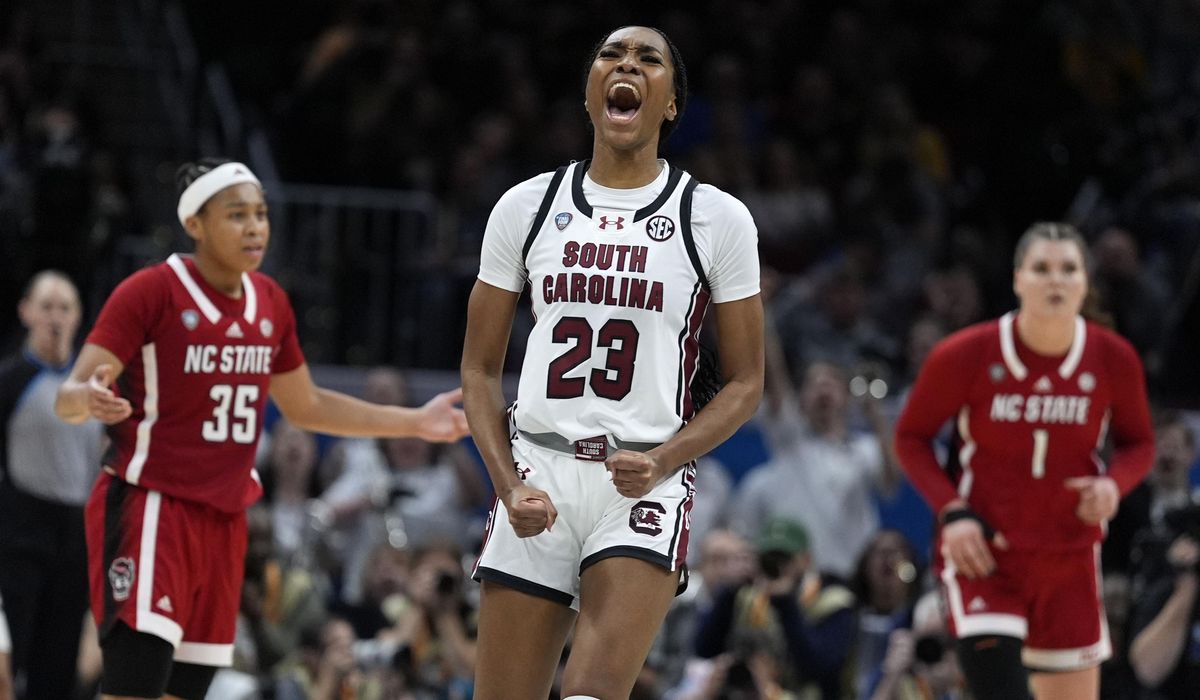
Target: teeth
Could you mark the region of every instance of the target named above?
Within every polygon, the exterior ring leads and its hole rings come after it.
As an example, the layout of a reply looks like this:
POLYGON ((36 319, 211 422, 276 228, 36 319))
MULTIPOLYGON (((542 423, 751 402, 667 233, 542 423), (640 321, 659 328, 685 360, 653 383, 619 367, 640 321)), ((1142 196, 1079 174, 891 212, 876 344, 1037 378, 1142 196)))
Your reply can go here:
POLYGON ((627 87, 633 91, 638 101, 641 102, 641 96, 637 86, 629 82, 623 81, 618 81, 611 86, 608 94, 611 97, 618 87, 627 87))

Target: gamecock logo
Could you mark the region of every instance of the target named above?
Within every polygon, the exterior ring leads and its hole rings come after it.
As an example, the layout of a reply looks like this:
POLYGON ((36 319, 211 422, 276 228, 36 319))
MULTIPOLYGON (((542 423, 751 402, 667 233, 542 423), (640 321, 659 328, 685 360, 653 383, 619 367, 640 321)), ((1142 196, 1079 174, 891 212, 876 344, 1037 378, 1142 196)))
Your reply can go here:
POLYGON ((662 533, 662 523, 666 510, 661 504, 650 501, 640 501, 631 508, 630 512, 629 527, 636 532, 653 536, 662 533))

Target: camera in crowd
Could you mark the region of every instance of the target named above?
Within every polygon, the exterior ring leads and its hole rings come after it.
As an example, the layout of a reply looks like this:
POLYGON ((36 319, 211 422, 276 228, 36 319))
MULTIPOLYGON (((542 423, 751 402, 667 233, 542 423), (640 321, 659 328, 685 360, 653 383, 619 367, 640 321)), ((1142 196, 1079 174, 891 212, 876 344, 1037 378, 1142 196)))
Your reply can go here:
POLYGON ((928 665, 933 665, 941 661, 950 645, 950 641, 942 636, 934 635, 926 635, 915 640, 914 649, 914 659, 928 665))

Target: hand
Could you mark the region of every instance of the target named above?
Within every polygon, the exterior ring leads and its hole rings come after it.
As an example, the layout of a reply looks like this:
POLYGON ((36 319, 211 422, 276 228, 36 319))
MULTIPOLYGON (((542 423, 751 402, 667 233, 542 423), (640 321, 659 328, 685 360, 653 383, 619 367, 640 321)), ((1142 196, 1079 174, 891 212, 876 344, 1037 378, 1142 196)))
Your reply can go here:
POLYGON ((510 523, 518 537, 524 538, 537 535, 543 531, 550 531, 557 517, 557 511, 547 493, 520 483, 507 493, 503 499, 510 523))
POLYGON ((605 461, 605 467, 612 475, 613 484, 619 494, 628 498, 639 498, 649 493, 659 481, 661 475, 659 462, 647 453, 624 450, 618 450, 605 461))
POLYGON ((102 364, 97 366, 87 383, 87 406, 90 414, 105 424, 112 425, 127 419, 132 413, 132 408, 130 402, 124 398, 117 397, 109 387, 113 380, 113 367, 108 364, 102 364))
MULTIPOLYGON (((982 526, 976 519, 962 518, 943 526, 941 533, 942 540, 941 553, 946 560, 952 563, 956 570, 971 579, 985 577, 991 574, 996 568, 996 563, 984 534, 982 526)), ((1001 550, 1008 550, 1008 542, 1001 533, 996 533, 991 543, 1001 550)))
POLYGON ((1065 484, 1067 488, 1078 491, 1080 499, 1076 511, 1077 516, 1087 524, 1095 525, 1107 520, 1115 515, 1119 506, 1120 496, 1119 490, 1115 482, 1112 478, 1104 476, 1073 477, 1066 480, 1065 484))
POLYGON ((1200 561, 1200 542, 1188 535, 1181 535, 1174 540, 1167 551, 1167 561, 1177 572, 1186 573, 1191 572, 1194 577, 1197 570, 1197 566, 1200 561))
POLYGON ((461 403, 463 396, 462 387, 436 395, 419 409, 421 414, 417 436, 429 442, 453 442, 470 433, 465 413, 455 405, 461 403))
POLYGON ((892 631, 889 636, 888 645, 882 665, 882 669, 885 674, 896 675, 903 674, 911 668, 915 657, 915 640, 911 630, 900 628, 892 631))

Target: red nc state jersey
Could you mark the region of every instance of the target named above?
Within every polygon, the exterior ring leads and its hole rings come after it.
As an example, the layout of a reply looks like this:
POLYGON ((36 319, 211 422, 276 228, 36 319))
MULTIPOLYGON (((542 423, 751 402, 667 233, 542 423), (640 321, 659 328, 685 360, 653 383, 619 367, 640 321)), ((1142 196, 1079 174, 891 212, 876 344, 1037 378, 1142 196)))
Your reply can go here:
POLYGON ((1100 527, 1086 525, 1074 514, 1080 497, 1064 483, 1072 477, 1106 474, 1116 481, 1123 496, 1142 479, 1152 464, 1154 445, 1141 362, 1131 345, 1113 332, 1077 317, 1073 344, 1065 356, 1049 357, 1037 354, 1023 344, 1016 333, 1014 312, 997 320, 975 325, 952 335, 937 346, 924 364, 897 425, 896 449, 907 474, 937 512, 957 496, 966 499, 973 509, 1018 548, 1061 549, 1091 544, 1101 537, 1100 527), (956 418, 958 474, 952 480, 936 461, 931 441, 948 418, 956 418), (1107 432, 1111 433, 1114 449, 1109 466, 1098 457, 1107 432))
POLYGON ((232 300, 205 283, 191 259, 173 254, 166 262, 137 272, 119 285, 107 301, 87 341, 113 352, 126 366, 114 389, 132 403, 133 415, 108 429, 113 445, 104 463, 129 483, 232 513, 241 511, 262 494, 253 466, 271 375, 295 369, 305 362, 296 337, 294 315, 286 294, 271 278, 255 272, 242 275, 243 297, 232 300))

